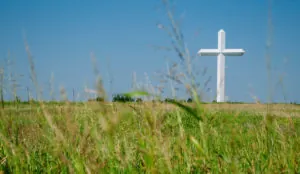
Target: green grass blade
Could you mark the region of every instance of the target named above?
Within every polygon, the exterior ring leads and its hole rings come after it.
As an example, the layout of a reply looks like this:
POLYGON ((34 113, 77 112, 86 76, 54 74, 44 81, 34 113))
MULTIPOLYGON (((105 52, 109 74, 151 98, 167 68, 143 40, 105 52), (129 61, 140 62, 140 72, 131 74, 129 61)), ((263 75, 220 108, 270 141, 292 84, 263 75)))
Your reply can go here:
POLYGON ((171 100, 167 102, 170 103, 182 109, 193 116, 195 118, 199 121, 202 121, 202 118, 198 116, 197 112, 194 108, 184 105, 181 103, 174 100, 171 100))

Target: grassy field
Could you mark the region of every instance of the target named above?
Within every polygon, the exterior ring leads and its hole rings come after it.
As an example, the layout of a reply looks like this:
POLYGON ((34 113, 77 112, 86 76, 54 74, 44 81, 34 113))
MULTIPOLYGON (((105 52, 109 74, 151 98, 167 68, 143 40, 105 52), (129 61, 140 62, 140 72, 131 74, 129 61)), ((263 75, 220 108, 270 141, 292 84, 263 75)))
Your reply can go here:
MULTIPOLYGON (((191 69, 191 59, 190 54, 183 41, 182 34, 174 20, 172 13, 168 11, 171 33, 167 33, 172 39, 172 44, 180 59, 184 60, 187 72, 182 76, 180 72, 171 68, 172 73, 167 76, 176 77, 174 81, 179 81, 193 98, 194 104, 189 103, 181 104, 142 102, 144 103, 117 103, 101 102, 72 103, 68 102, 62 103, 6 104, 4 109, 0 107, 0 174, 5 173, 273 173, 300 173, 300 106, 290 104, 271 104, 267 111, 267 105, 261 104, 197 104, 197 89, 191 69)), ((30 66, 30 78, 35 88, 38 100, 41 101, 39 87, 32 54, 25 39, 25 46, 30 66)), ((16 97, 15 79, 10 79, 11 86, 4 86, 5 77, 11 74, 8 67, 0 67, 0 87, 1 99, 3 99, 4 89, 9 88, 16 97)), ((105 97, 105 91, 98 70, 94 66, 94 71, 97 78, 97 92, 105 97)), ((268 53, 266 57, 268 68, 270 58, 268 53)), ((271 70, 267 68, 269 78, 271 70)))
MULTIPOLYGON (((71 103, 5 104, 5 108, 0 108, 0 173, 125 173, 273 173, 300 173, 300 105, 284 104, 272 104, 267 113, 267 106, 263 104, 192 104, 184 103, 189 107, 173 104, 145 102, 141 103, 105 103, 101 102, 71 103)), ((177 68, 177 63, 168 68, 168 74, 166 79, 172 79, 186 88, 190 96, 194 97, 198 96, 192 68, 192 53, 187 48, 183 38, 183 34, 167 0, 163 0, 167 13, 169 25, 159 24, 159 28, 169 36, 172 50, 177 54, 179 59, 184 65, 184 69, 177 68)), ((0 66, 0 88, 1 100, 4 100, 4 90, 7 94, 11 93, 16 97, 17 76, 11 79, 11 63, 0 66), (9 84, 4 83, 9 80, 9 84)), ((41 101, 40 96, 40 88, 31 51, 26 39, 24 43, 30 67, 30 80, 36 91, 37 100, 41 101)), ((266 67, 268 78, 268 88, 271 88, 271 53, 270 49, 272 41, 271 32, 273 28, 270 12, 268 18, 266 56, 266 67)), ((105 91, 95 62, 94 72, 97 77, 96 85, 97 91, 104 96, 105 91)), ((206 81, 201 88, 206 89, 206 81)), ((272 93, 268 95, 270 99, 272 93)))
POLYGON ((102 103, 84 103, 78 104, 67 103, 63 104, 53 104, 9 106, 5 109, 0 111, 0 172, 5 173, 137 173, 300 173, 300 118, 297 117, 300 107, 296 105, 272 105, 272 115, 264 115, 266 105, 250 104, 208 104, 197 106, 197 114, 202 117, 200 121, 196 119, 188 112, 169 104, 135 103, 130 104, 102 103))

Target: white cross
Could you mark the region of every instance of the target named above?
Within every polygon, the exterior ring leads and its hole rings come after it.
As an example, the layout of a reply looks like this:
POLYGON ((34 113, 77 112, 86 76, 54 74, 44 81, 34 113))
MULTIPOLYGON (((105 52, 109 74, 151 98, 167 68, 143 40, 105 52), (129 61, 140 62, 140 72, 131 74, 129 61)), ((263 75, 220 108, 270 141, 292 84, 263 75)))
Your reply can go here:
POLYGON ((222 28, 218 33, 218 49, 200 49, 198 53, 201 56, 218 56, 217 78, 217 102, 225 102, 225 56, 241 56, 246 52, 242 49, 226 49, 225 46, 225 32, 222 28))

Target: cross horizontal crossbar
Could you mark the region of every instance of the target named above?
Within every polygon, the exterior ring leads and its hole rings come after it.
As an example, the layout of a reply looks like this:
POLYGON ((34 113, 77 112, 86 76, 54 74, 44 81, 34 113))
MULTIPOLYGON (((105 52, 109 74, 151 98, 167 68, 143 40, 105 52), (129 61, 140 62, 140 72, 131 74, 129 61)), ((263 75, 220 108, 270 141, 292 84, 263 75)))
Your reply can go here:
POLYGON ((222 51, 222 54, 226 56, 241 56, 246 52, 242 49, 226 49, 222 51))
POLYGON ((201 56, 215 56, 219 55, 220 52, 219 49, 199 49, 201 50, 197 53, 201 56))
POLYGON ((242 49, 224 49, 223 51, 219 51, 219 49, 202 49, 197 53, 201 56, 217 56, 221 53, 225 56, 241 56, 246 52, 242 49))

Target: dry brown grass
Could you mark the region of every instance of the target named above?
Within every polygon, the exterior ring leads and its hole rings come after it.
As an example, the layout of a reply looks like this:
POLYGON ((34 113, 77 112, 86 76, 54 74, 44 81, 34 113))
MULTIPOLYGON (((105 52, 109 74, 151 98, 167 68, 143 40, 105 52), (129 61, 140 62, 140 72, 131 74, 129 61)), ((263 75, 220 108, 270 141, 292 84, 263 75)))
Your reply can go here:
MULTIPOLYGON (((135 103, 117 103, 107 102, 99 104, 100 103, 94 102, 92 103, 88 103, 89 107, 93 109, 99 109, 99 105, 103 105, 101 106, 108 108, 108 110, 112 110, 113 107, 118 109, 119 110, 128 110, 133 107, 136 108, 151 110, 163 111, 167 112, 176 109, 177 107, 171 104, 165 103, 161 103, 157 102, 155 103, 151 102, 135 103)), ((215 111, 240 112, 248 112, 256 114, 265 115, 267 112, 267 105, 265 104, 229 104, 225 103, 223 104, 202 104, 203 108, 213 112, 215 111)), ((300 117, 300 105, 286 104, 273 104, 271 105, 272 109, 271 113, 274 115, 282 117, 300 117)), ((187 105, 193 106, 195 104, 185 103, 187 105)))

